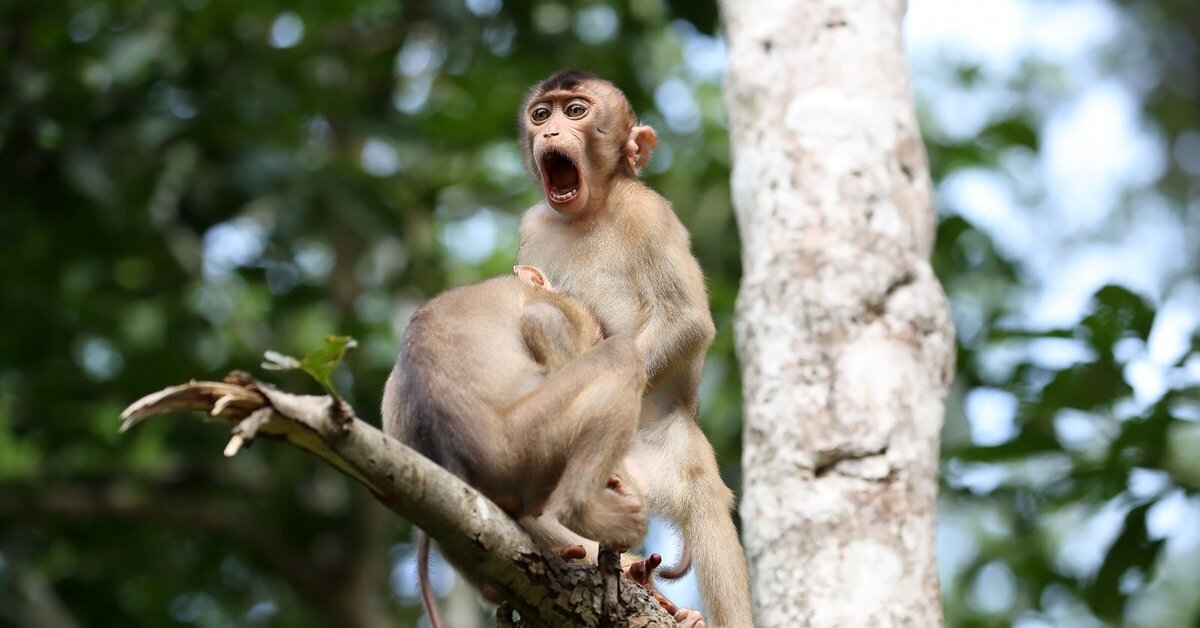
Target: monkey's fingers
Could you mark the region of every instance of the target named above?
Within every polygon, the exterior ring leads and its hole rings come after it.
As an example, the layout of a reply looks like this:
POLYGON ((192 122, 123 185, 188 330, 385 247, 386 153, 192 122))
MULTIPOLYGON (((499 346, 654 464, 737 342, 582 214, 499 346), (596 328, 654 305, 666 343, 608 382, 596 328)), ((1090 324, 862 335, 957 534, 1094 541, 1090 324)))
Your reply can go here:
POLYGON ((652 554, 644 560, 631 563, 627 570, 626 575, 642 586, 648 589, 653 590, 652 576, 654 571, 661 563, 662 557, 657 554, 652 554))
POLYGON ((574 545, 554 550, 558 555, 565 560, 581 560, 586 558, 586 551, 584 547, 580 545, 574 545))

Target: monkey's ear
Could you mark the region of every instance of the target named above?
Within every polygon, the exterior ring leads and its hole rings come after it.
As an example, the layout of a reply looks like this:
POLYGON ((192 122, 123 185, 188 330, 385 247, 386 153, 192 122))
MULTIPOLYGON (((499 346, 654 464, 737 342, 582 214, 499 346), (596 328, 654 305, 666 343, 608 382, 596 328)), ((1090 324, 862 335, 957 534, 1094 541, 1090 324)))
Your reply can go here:
POLYGON ((532 286, 539 287, 544 287, 546 283, 545 277, 540 270, 534 267, 525 265, 519 265, 512 268, 520 280, 532 286))
POLYGON ((637 126, 632 129, 624 150, 625 162, 631 173, 636 176, 649 160, 652 150, 657 146, 657 137, 655 132, 650 126, 637 126))

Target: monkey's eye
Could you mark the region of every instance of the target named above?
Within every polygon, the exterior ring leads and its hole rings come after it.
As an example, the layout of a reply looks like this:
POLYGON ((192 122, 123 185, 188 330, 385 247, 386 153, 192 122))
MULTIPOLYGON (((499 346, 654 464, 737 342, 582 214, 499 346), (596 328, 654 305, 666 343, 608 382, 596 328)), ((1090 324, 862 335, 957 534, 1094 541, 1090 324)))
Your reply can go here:
POLYGON ((540 122, 544 121, 549 118, 551 113, 550 109, 543 107, 537 107, 531 114, 531 119, 536 122, 540 122))
POLYGON ((588 110, 586 106, 580 103, 571 103, 564 110, 567 116, 572 119, 576 119, 580 118, 586 114, 588 110))

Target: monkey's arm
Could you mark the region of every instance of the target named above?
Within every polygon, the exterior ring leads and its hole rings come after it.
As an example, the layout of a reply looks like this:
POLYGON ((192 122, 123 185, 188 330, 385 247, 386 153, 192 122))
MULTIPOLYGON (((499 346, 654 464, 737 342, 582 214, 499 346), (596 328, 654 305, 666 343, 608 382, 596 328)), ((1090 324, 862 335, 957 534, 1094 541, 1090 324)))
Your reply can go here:
POLYGON ((682 273, 676 277, 671 277, 655 288, 649 316, 636 337, 636 343, 645 361, 648 381, 647 394, 652 393, 682 370, 689 368, 700 362, 715 336, 715 327, 710 313, 702 276, 696 261, 688 256, 682 273))
POLYGON ((715 335, 715 327, 710 317, 696 317, 668 320, 665 316, 652 319, 637 336, 637 345, 645 360, 648 382, 646 394, 654 392, 678 373, 702 358, 715 335))
POLYGON ((698 377, 703 357, 715 336, 715 328, 709 307, 706 284, 698 260, 691 254, 688 234, 664 200, 654 195, 664 205, 657 213, 661 220, 654 230, 657 235, 646 240, 642 254, 649 263, 647 274, 640 280, 644 289, 643 306, 646 310, 644 322, 636 337, 636 343, 645 361, 648 379, 647 394, 652 393, 684 369, 694 369, 698 377))
MULTIPOLYGON (((192 382, 158 391, 135 402, 122 413, 124 430, 156 414, 192 411, 236 423, 226 454, 231 456, 257 435, 266 435, 306 450, 362 483, 386 506, 431 534, 445 553, 459 563, 470 565, 534 625, 595 626, 600 618, 602 579, 597 569, 567 564, 551 551, 537 544, 492 502, 448 472, 356 416, 346 404, 329 396, 294 395, 274 388, 240 373, 225 382, 192 382)), ((651 595, 637 587, 624 587, 618 600, 625 618, 636 618, 645 626, 675 626, 651 595)))

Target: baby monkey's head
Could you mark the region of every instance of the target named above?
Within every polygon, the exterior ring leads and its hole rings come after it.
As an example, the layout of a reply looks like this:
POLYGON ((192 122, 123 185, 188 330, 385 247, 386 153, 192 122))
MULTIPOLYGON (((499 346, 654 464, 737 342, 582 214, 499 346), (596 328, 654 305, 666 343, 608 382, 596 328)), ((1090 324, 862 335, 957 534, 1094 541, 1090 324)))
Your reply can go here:
POLYGON ((591 310, 574 298, 553 286, 543 272, 536 267, 525 265, 518 265, 513 267, 514 274, 522 283, 550 294, 552 299, 556 300, 564 314, 571 320, 574 327, 580 330, 580 334, 587 342, 588 346, 594 345, 604 339, 606 335, 602 325, 591 310))

